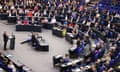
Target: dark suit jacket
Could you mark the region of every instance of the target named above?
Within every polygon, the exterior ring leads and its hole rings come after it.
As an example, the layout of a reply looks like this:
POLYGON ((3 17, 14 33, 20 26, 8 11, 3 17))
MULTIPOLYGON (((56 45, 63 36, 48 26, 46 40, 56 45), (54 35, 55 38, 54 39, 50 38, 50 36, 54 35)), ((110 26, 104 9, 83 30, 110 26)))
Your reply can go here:
POLYGON ((3 34, 3 38, 4 42, 7 42, 8 40, 8 36, 5 34, 3 34))

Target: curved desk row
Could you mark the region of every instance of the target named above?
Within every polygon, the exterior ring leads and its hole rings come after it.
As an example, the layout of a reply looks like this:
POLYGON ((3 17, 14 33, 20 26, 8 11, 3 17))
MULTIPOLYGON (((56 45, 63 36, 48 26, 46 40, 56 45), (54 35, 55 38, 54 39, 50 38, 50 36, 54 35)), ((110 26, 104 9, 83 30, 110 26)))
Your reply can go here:
POLYGON ((41 28, 43 27, 40 25, 21 25, 17 24, 16 27, 16 31, 30 31, 37 32, 41 32, 43 30, 41 28))
POLYGON ((3 55, 13 62, 17 68, 23 67, 23 70, 26 72, 33 72, 32 69, 31 69, 19 61, 18 59, 8 52, 3 52, 3 55))

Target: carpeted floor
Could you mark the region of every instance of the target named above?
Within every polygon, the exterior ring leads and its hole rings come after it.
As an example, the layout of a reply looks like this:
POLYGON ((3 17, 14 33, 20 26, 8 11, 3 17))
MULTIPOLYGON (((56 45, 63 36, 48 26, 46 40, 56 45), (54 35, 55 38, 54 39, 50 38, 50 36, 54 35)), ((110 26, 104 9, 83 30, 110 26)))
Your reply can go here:
MULTIPOLYGON (((9 35, 13 32, 15 34, 16 38, 15 50, 11 51, 13 50, 8 50, 8 52, 10 52, 12 54, 23 63, 29 67, 35 72, 59 72, 57 68, 56 70, 53 66, 52 61, 52 57, 55 55, 63 55, 68 52, 68 49, 72 47, 64 38, 60 38, 52 35, 51 31, 49 30, 45 30, 43 29, 42 33, 39 34, 49 43, 50 49, 49 47, 49 52, 42 52, 36 51, 33 49, 32 48, 32 47, 27 44, 25 44, 21 45, 20 42, 26 39, 31 33, 29 32, 16 32, 15 29, 15 25, 7 25, 7 22, 5 21, 0 21, 0 49, 3 50, 3 44, 2 35, 3 31, 7 31, 9 34, 9 35)), ((9 47, 9 42, 8 44, 8 49, 9 47)))

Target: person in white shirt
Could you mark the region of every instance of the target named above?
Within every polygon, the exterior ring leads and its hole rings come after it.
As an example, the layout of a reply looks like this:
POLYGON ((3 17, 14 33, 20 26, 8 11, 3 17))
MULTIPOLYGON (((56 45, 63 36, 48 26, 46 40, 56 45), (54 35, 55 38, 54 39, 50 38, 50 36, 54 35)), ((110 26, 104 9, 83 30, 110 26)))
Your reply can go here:
POLYGON ((2 5, 0 5, 0 9, 2 9, 2 5))
POLYGON ((52 18, 50 23, 52 24, 56 23, 56 20, 54 16, 53 18, 52 18))
POLYGON ((91 21, 87 21, 87 24, 85 25, 90 26, 91 25, 91 21))
POLYGON ((47 23, 48 21, 49 20, 45 17, 42 21, 42 23, 47 23))
POLYGON ((19 14, 23 13, 23 9, 19 9, 19 14))
POLYGON ((12 61, 10 61, 8 65, 9 66, 7 67, 12 69, 12 72, 16 72, 16 69, 12 61))
POLYGON ((13 10, 15 10, 13 9, 15 8, 13 4, 10 9, 13 10))
POLYGON ((47 16, 45 15, 47 15, 47 11, 45 10, 44 9, 43 15, 47 16))
POLYGON ((25 9, 25 14, 28 14, 29 13, 29 9, 25 9))
POLYGON ((107 28, 110 29, 111 23, 111 21, 108 21, 108 23, 107 28))

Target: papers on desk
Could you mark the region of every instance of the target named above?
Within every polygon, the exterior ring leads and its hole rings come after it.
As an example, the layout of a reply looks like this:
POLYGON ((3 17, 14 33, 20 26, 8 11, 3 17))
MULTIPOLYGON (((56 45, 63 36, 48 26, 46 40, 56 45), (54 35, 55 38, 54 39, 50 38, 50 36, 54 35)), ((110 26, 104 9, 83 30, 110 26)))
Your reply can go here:
POLYGON ((80 58, 72 61, 61 65, 61 67, 66 67, 72 65, 73 63, 76 64, 84 60, 82 59, 84 58, 80 58))
POLYGON ((40 40, 40 45, 50 45, 44 40, 40 40))
POLYGON ((72 62, 69 62, 65 64, 60 65, 63 67, 69 66, 72 65, 72 62))
POLYGON ((78 59, 76 60, 75 60, 71 63, 77 63, 83 60, 84 59, 78 59))
POLYGON ((67 33, 70 37, 74 37, 72 33, 67 33))
POLYGON ((76 48, 77 47, 74 47, 70 48, 70 51, 74 51, 76 48))
POLYGON ((59 55, 55 56, 55 58, 59 58, 63 56, 62 55, 59 55))
POLYGON ((8 54, 10 55, 5 56, 7 57, 11 57, 13 55, 8 54))
POLYGON ((84 67, 87 69, 89 69, 92 68, 88 65, 84 67))
POLYGON ((91 68, 88 64, 87 66, 86 66, 81 70, 80 68, 72 69, 72 72, 83 72, 91 68))
POLYGON ((53 27, 53 29, 59 29, 57 27, 53 27))
POLYGON ((32 69, 28 68, 30 67, 24 66, 23 69, 27 72, 32 72, 32 69))
POLYGON ((63 31, 61 29, 57 27, 53 27, 54 30, 58 30, 61 31, 59 30, 63 31))
POLYGON ((10 13, 8 17, 11 18, 15 18, 17 16, 12 16, 10 13))
POLYGON ((78 69, 72 69, 72 72, 83 72, 79 69, 81 68, 76 68, 78 69))

